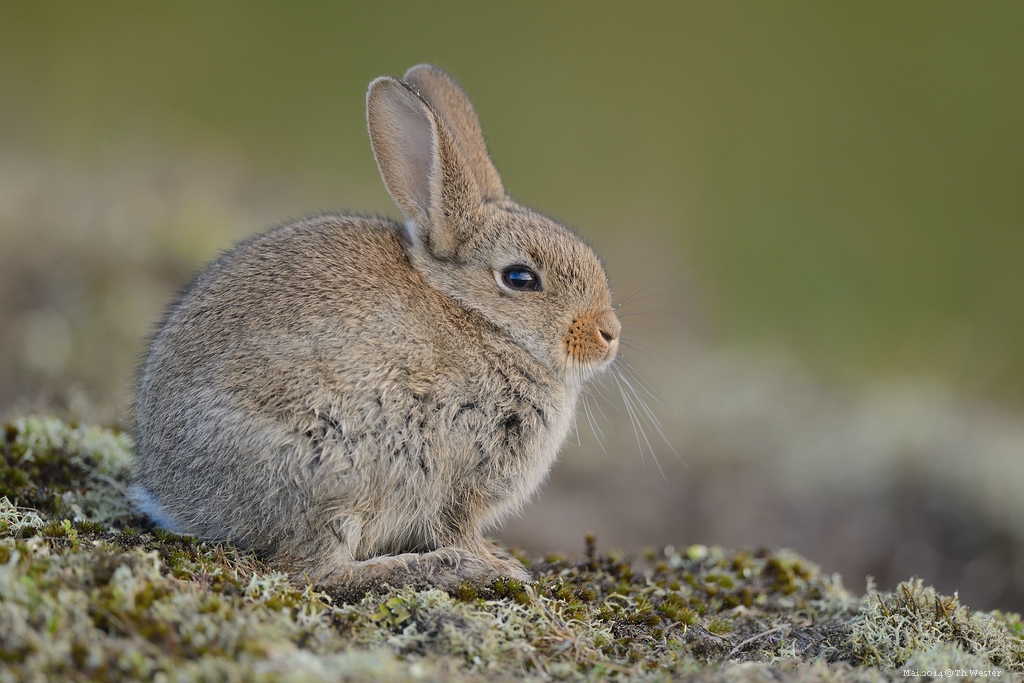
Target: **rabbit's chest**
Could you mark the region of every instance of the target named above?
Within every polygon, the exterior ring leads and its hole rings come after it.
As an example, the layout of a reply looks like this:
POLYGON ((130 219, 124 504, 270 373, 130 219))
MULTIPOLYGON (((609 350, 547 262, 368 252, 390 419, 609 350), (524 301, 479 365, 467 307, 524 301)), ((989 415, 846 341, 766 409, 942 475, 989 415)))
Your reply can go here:
POLYGON ((463 497, 490 506, 511 498, 526 498, 545 477, 570 427, 575 396, 562 384, 539 369, 517 364, 497 365, 492 358, 475 362, 439 363, 435 357, 406 358, 381 365, 380 375, 356 387, 340 388, 324 398, 320 414, 332 414, 335 419, 325 427, 320 443, 335 441, 329 459, 332 469, 346 481, 359 482, 368 490, 380 490, 379 481, 403 496, 414 489, 425 510, 433 506, 424 497, 449 506, 455 491, 465 492, 463 497))
POLYGON ((526 376, 509 373, 496 373, 486 377, 479 377, 447 396, 442 392, 432 413, 436 422, 433 444, 434 457, 440 467, 448 463, 453 487, 476 486, 481 496, 491 501, 518 495, 525 489, 533 490, 544 477, 568 431, 571 421, 573 400, 561 386, 552 386, 526 376))

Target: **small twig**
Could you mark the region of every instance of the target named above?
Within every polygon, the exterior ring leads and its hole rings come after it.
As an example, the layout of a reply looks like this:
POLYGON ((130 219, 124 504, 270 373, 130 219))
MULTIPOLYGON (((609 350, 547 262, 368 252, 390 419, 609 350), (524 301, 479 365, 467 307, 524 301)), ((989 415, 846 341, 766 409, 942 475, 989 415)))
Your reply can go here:
POLYGON ((734 647, 725 658, 730 659, 731 658, 746 646, 775 632, 780 631, 787 627, 784 625, 780 625, 746 639, 734 647))

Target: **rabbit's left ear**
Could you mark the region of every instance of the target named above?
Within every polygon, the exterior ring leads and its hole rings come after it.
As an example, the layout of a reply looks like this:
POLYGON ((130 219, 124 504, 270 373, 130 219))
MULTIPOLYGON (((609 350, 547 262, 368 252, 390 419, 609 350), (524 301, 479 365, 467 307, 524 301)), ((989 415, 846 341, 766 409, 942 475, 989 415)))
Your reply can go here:
POLYGON ((408 84, 391 77, 380 77, 371 82, 367 96, 367 119, 372 148, 384 182, 390 194, 412 224, 412 238, 437 258, 454 258, 460 245, 474 233, 474 216, 484 200, 468 162, 449 130, 440 123, 428 104, 408 84))
POLYGON ((436 111, 455 139, 471 169, 484 201, 498 201, 506 197, 500 176, 489 155, 478 117, 469 99, 455 79, 442 69, 429 64, 420 64, 409 69, 402 79, 417 88, 421 97, 436 111))

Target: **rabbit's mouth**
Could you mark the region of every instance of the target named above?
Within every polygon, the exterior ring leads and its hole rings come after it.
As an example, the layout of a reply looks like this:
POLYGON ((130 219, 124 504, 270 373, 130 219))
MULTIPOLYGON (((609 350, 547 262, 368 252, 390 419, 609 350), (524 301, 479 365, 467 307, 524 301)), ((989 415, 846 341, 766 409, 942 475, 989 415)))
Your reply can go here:
POLYGON ((618 349, 621 326, 615 313, 609 308, 599 312, 582 316, 573 321, 564 339, 564 344, 567 354, 567 367, 572 369, 574 375, 578 375, 582 383, 605 368, 613 361, 618 349))

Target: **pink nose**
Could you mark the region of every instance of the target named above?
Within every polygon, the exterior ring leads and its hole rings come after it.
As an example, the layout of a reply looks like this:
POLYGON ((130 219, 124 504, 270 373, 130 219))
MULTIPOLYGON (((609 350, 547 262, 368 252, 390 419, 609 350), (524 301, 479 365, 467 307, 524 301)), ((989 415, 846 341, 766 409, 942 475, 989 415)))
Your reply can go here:
POLYGON ((606 343, 610 345, 617 340, 621 331, 621 324, 613 311, 609 308, 597 317, 596 322, 599 333, 606 343))
POLYGON ((574 321, 570 327, 565 339, 566 348, 571 357, 579 361, 594 363, 612 358, 617 350, 617 342, 621 329, 621 325, 611 308, 596 315, 586 315, 574 321))

